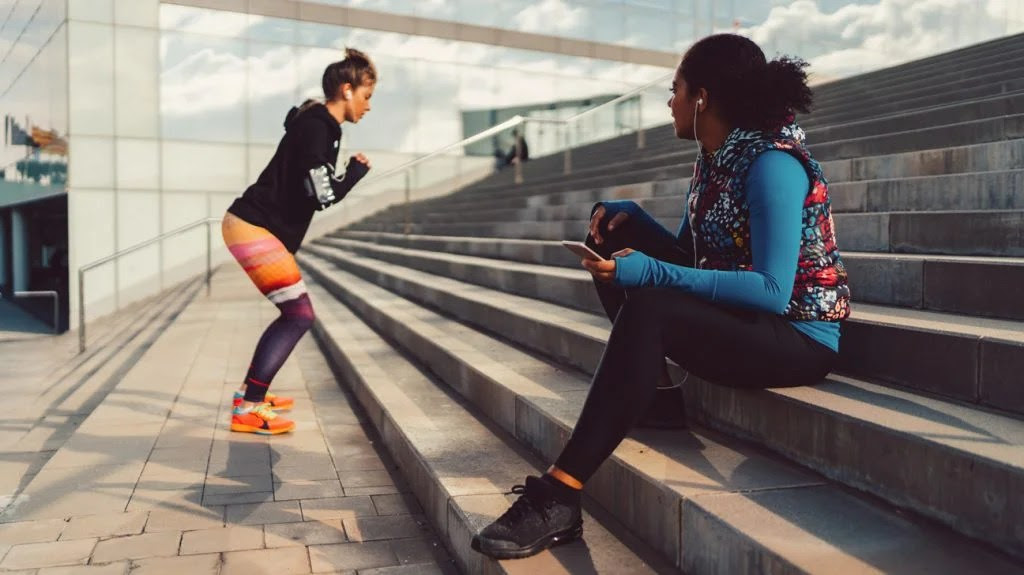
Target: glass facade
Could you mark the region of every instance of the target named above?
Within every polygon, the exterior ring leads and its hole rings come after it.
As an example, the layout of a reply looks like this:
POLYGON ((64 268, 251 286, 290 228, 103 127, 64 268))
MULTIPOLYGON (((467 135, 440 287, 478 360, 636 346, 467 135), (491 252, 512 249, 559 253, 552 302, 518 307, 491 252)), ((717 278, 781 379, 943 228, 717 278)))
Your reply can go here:
POLYGON ((948 0, 928 2, 912 0, 474 0, 312 0, 318 3, 424 17, 655 50, 681 53, 697 38, 716 32, 738 32, 753 38, 769 53, 793 53, 811 61, 828 78, 852 74, 906 60, 913 59, 1024 30, 1024 3, 1014 0, 948 0))
MULTIPOLYGON (((255 178, 283 134, 283 120, 290 107, 309 97, 322 98, 321 77, 325 66, 341 58, 346 45, 369 53, 378 67, 379 81, 373 97, 373 110, 360 124, 344 126, 348 150, 367 152, 379 173, 474 134, 518 114, 563 119, 670 73, 671 68, 613 62, 484 44, 210 10, 163 4, 160 11, 161 40, 160 115, 163 138, 187 145, 207 142, 250 149, 249 179, 255 178)), ((493 150, 511 148, 511 134, 504 134, 466 150, 454 150, 450 156, 423 165, 414 173, 412 184, 416 189, 432 185, 461 172, 493 165, 493 150)), ((627 102, 617 109, 596 115, 575 141, 579 142, 612 136, 633 128, 636 102, 627 102)), ((562 149, 564 139, 550 126, 530 124, 524 130, 534 156, 562 149)), ((365 185, 360 194, 373 191, 365 185)), ((666 119, 661 108, 659 123, 666 119)), ((664 95, 667 84, 658 88, 664 95)))
POLYGON ((604 62, 591 59, 434 38, 218 12, 165 4, 161 10, 161 120, 164 137, 173 139, 275 145, 282 134, 282 121, 289 107, 308 97, 322 97, 319 80, 326 65, 341 58, 344 46, 356 47, 372 55, 381 77, 373 98, 374 109, 360 125, 346 126, 346 135, 362 149, 415 155, 425 153, 469 135, 463 125, 463 113, 472 110, 500 110, 514 107, 541 108, 563 101, 584 101, 603 95, 617 95, 671 72, 670 68, 604 62))
POLYGON ((5 183, 20 182, 49 186, 63 187, 67 179, 68 91, 67 39, 63 2, 58 0, 8 2, 8 12, 0 31, 0 45, 3 55, 0 59, 0 99, 4 120, 4 136, 0 149, 0 165, 5 183))
MULTIPOLYGON (((63 296, 62 309, 67 310, 68 249, 66 188, 68 177, 68 76, 66 11, 64 0, 22 0, 0 4, 0 112, 4 123, 0 148, 0 295, 9 300, 19 292, 55 290, 63 296)), ((46 324, 54 322, 52 300, 15 298, 18 305, 46 324)))
MULTIPOLYGON (((606 108, 578 123, 567 136, 553 124, 528 123, 524 129, 532 157, 560 151, 566 143, 580 144, 668 122, 667 89, 673 61, 698 37, 731 30, 751 37, 769 54, 790 53, 810 60, 813 82, 826 81, 1024 31, 1024 1, 1003 0, 305 0, 280 6, 298 15, 313 3, 440 21, 435 23, 362 15, 363 23, 385 22, 404 33, 190 7, 153 0, 10 0, 0 3, 0 107, 5 121, 0 153, 0 289, 60 287, 76 295, 76 268, 182 225, 217 215, 257 177, 276 147, 287 110, 307 97, 320 97, 320 78, 325 65, 342 57, 345 45, 363 49, 377 62, 380 78, 371 113, 357 126, 345 126, 348 150, 368 153, 377 174, 518 115, 560 121, 653 81, 640 97, 606 108), (534 50, 521 49, 524 36, 507 36, 501 30, 539 34, 534 50), (494 28, 470 30, 473 41, 450 39, 466 30, 452 23, 494 28), (28 207, 23 198, 54 204, 28 207), (630 63, 660 61, 662 67, 630 63), (581 50, 596 57, 568 56, 581 50)), ((193 275, 203 266, 206 238, 199 230, 150 247, 90 273, 86 298, 92 318, 193 275)), ((414 192, 490 171, 496 151, 507 153, 513 139, 507 132, 422 164, 409 179, 414 192)), ((364 185, 352 200, 379 190, 364 185)))

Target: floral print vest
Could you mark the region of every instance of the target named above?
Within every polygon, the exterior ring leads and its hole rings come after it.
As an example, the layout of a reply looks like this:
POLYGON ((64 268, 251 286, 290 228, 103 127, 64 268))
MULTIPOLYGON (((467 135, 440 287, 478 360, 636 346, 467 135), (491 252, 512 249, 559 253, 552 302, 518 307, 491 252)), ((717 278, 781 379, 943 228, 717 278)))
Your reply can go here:
POLYGON ((789 303, 783 315, 792 320, 804 321, 813 320, 836 322, 850 315, 850 292, 847 281, 847 274, 836 245, 827 181, 819 165, 810 155, 803 142, 805 133, 792 122, 775 133, 737 129, 730 133, 723 145, 713 157, 705 156, 697 161, 688 196, 688 211, 698 268, 725 270, 752 270, 752 259, 750 235, 750 214, 745 183, 748 172, 754 161, 761 153, 771 150, 785 151, 798 159, 808 172, 810 187, 803 206, 801 244, 795 281, 789 303))

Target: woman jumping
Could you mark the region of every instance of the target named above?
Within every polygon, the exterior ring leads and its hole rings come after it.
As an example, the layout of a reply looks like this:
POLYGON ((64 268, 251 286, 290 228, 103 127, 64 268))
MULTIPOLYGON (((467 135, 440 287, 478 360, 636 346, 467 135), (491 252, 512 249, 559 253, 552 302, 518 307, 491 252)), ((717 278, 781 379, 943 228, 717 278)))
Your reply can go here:
POLYGON ((284 433, 294 429, 294 422, 277 415, 276 410, 291 408, 294 400, 268 393, 271 382, 300 339, 313 324, 314 312, 294 256, 301 244, 315 212, 338 202, 370 171, 370 162, 361 154, 352 155, 345 166, 337 164, 342 136, 340 124, 347 122, 356 123, 368 112, 377 77, 375 66, 365 54, 348 48, 344 59, 326 66, 322 80, 325 104, 310 100, 288 112, 284 124, 286 131, 272 159, 256 181, 228 209, 222 224, 224 241, 232 254, 262 294, 277 306, 282 314, 266 328, 257 346, 243 383, 235 395, 230 427, 232 431, 266 434, 284 433))

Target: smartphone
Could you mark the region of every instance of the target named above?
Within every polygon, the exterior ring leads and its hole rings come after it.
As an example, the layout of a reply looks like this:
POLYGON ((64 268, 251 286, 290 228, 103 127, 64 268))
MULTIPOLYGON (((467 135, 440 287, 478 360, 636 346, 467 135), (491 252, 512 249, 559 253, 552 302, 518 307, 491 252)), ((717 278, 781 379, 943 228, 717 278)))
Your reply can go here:
POLYGON ((566 240, 562 241, 562 245, 582 258, 597 261, 605 261, 605 259, 588 247, 585 243, 577 241, 570 241, 566 240))

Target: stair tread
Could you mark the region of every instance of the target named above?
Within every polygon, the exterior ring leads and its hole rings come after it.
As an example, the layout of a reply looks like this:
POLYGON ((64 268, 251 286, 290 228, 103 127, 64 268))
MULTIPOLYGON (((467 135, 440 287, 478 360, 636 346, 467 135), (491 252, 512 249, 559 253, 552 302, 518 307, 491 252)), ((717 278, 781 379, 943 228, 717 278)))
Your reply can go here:
MULTIPOLYGON (((341 339, 346 352, 352 355, 357 366, 400 434, 409 442, 426 471, 443 490, 448 503, 472 522, 472 534, 494 519, 514 500, 506 495, 514 483, 521 483, 527 475, 539 475, 543 470, 527 460, 513 447, 470 413, 461 403, 446 393, 430 378, 386 342, 350 310, 336 302, 315 282, 311 282, 310 290, 316 298, 323 328, 331 337, 341 339)), ((586 541, 569 544, 547 551, 527 560, 498 563, 503 573, 545 572, 549 569, 584 570, 589 568, 608 573, 655 573, 654 569, 585 511, 584 522, 586 541)), ((426 509, 430 502, 423 502, 426 509)))
MULTIPOLYGON (((1024 471, 1024 421, 985 410, 927 397, 879 385, 854 377, 831 375, 819 386, 765 390, 769 394, 801 402, 813 410, 824 410, 837 415, 856 418, 923 441, 936 442, 978 457, 988 458, 1024 471)), ((371 266, 410 283, 418 284, 425 289, 436 289, 538 322, 551 324, 603 341, 607 339, 610 329, 606 318, 570 309, 556 304, 504 292, 362 256, 349 252, 344 252, 347 259, 371 266)), ((473 329, 460 324, 463 331, 473 329)))
MULTIPOLYGON (((982 338, 995 338, 1008 341, 1024 343, 1024 322, 986 318, 854 302, 851 316, 854 320, 886 325, 902 326, 982 338)), ((334 238, 324 240, 328 245, 345 246, 347 242, 360 242, 368 249, 386 252, 407 254, 422 258, 449 261, 466 265, 505 269, 578 281, 590 281, 589 273, 584 270, 537 264, 524 263, 491 258, 378 245, 364 242, 334 238)), ((549 244, 556 244, 559 242, 545 242, 549 244)))
MULTIPOLYGON (((643 430, 628 437, 612 456, 629 467, 656 480, 685 500, 687 505, 715 507, 718 502, 704 498, 733 496, 737 502, 718 513, 709 510, 712 519, 742 526, 743 531, 765 542, 772 552, 814 571, 821 553, 845 558, 859 556, 871 562, 901 560, 914 562, 921 561, 935 569, 961 569, 980 572, 995 568, 1012 568, 994 555, 986 558, 994 563, 984 566, 986 554, 965 539, 929 529, 892 513, 888 509, 855 497, 785 463, 774 460, 712 433, 680 433, 643 430), (784 492, 778 496, 783 503, 771 507, 755 521, 745 514, 728 514, 728 510, 753 499, 750 492, 767 493, 784 492), (814 518, 814 530, 792 529, 791 516, 814 518), (780 530, 801 535, 798 541, 781 541, 775 536, 780 530), (848 518, 869 515, 870 522, 851 522, 848 518), (813 499, 798 496, 813 489, 813 499), (821 514, 821 508, 829 508, 833 513, 821 514)), ((323 274, 327 274, 397 323, 443 348, 467 368, 489 372, 491 378, 567 426, 575 419, 587 390, 583 377, 562 371, 556 366, 394 294, 339 269, 316 256, 303 257, 323 274)))

